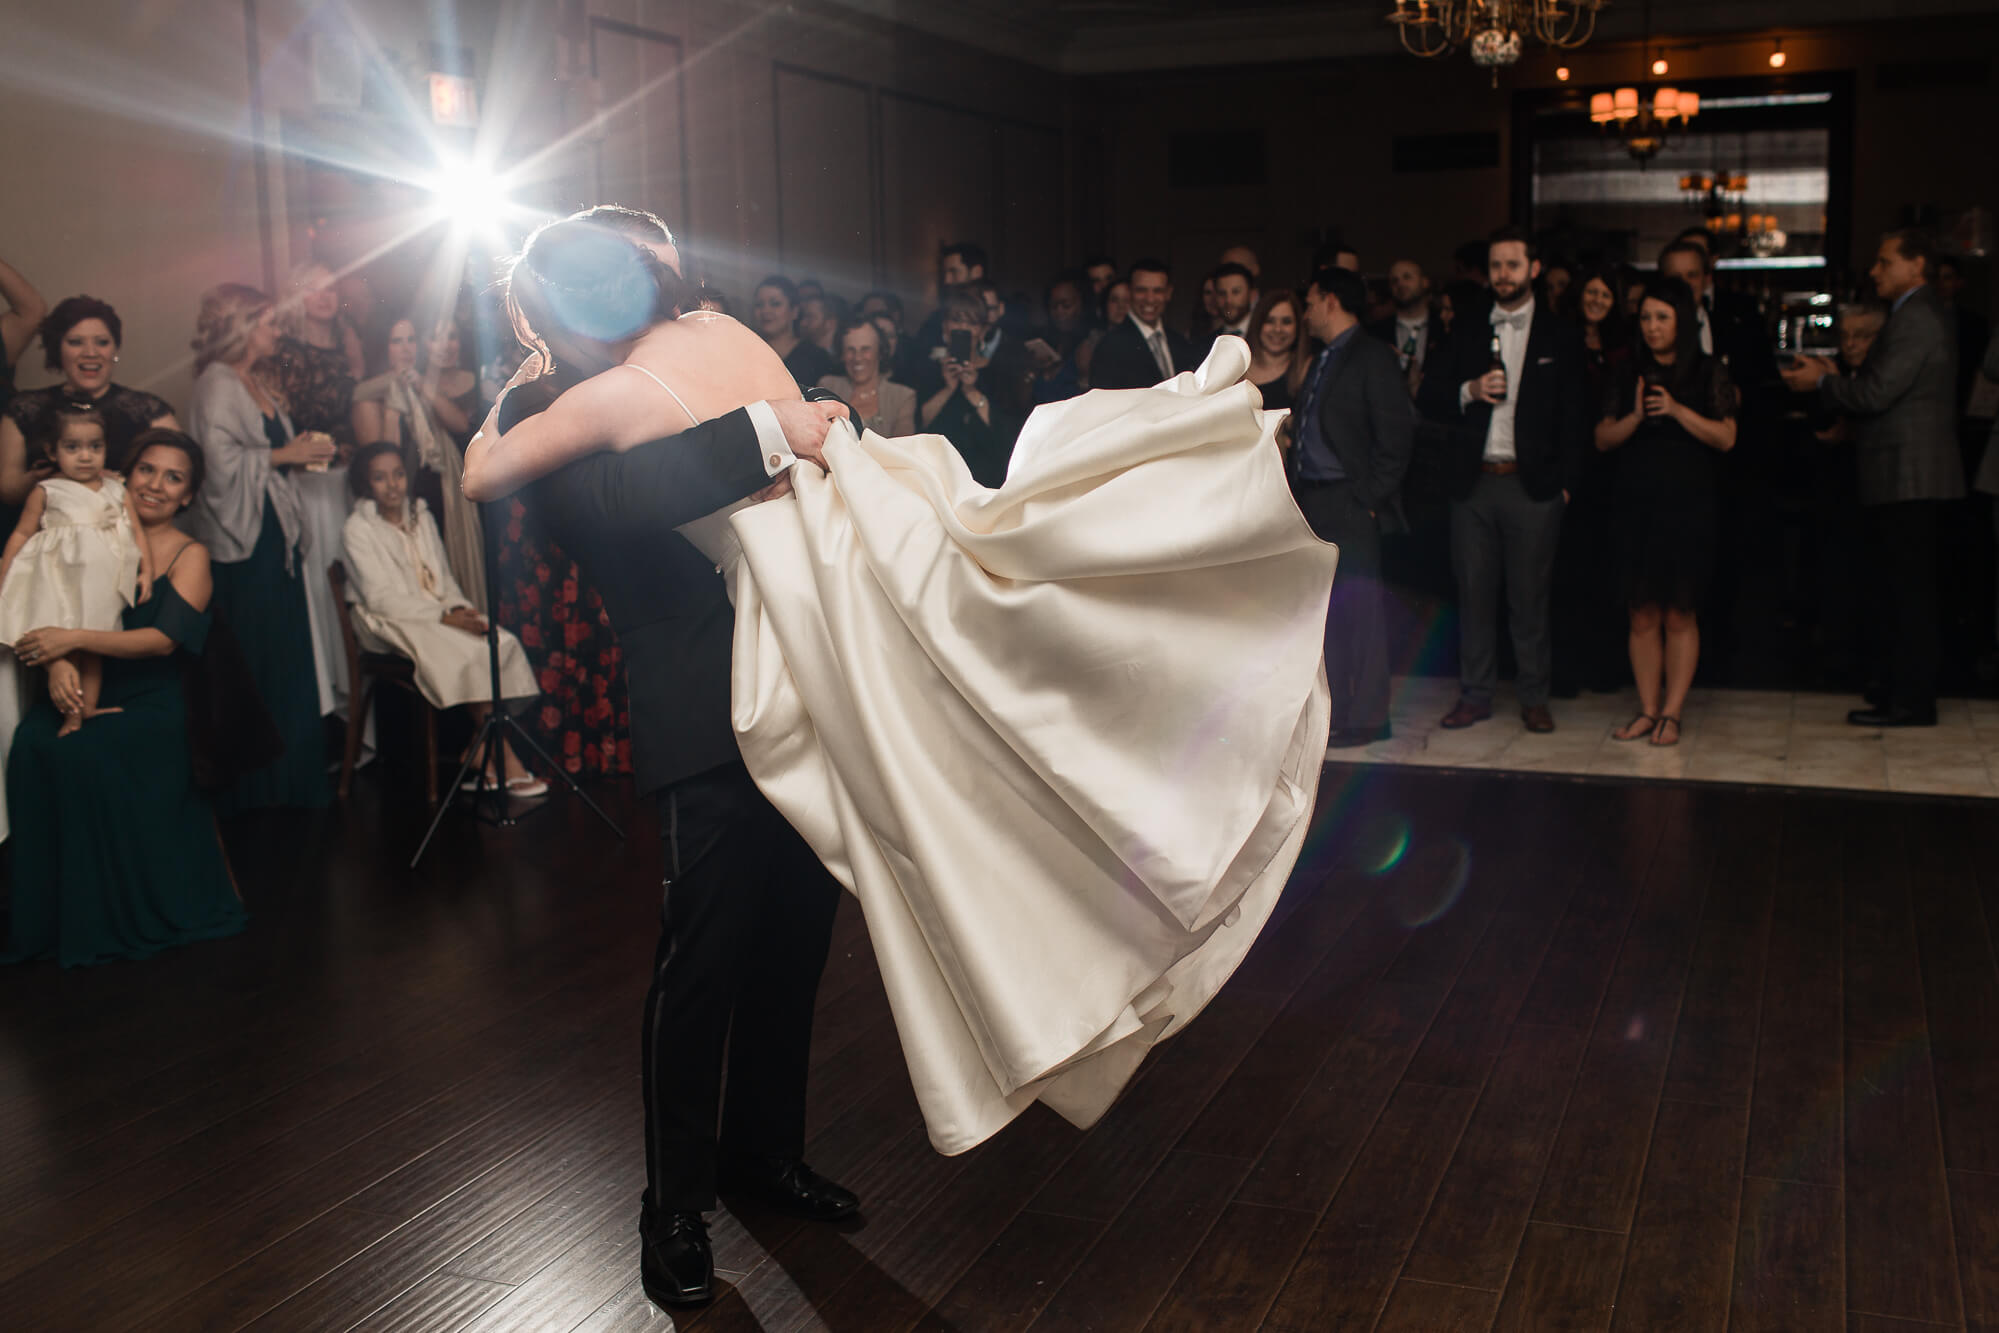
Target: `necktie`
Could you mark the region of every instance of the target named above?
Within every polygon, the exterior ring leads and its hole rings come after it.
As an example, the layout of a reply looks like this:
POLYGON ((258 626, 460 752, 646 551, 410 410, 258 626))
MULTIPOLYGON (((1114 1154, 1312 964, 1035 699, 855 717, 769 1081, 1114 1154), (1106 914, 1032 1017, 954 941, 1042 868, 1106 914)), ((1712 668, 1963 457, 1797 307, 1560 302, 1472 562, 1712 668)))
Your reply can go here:
POLYGON ((1163 330, 1157 330, 1151 334, 1148 340, 1162 379, 1171 379, 1174 373, 1163 330))

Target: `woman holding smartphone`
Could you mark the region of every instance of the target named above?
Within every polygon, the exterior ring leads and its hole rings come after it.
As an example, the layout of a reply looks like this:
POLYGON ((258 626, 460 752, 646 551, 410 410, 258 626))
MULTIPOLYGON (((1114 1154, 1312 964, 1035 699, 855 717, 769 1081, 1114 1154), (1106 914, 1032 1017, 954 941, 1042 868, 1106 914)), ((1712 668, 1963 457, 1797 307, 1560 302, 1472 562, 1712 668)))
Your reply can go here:
POLYGON ((1717 455, 1733 448, 1736 439, 1735 392, 1723 364, 1700 351, 1698 316, 1692 289, 1677 277, 1650 280, 1639 309, 1640 344, 1636 357, 1621 368, 1618 386, 1594 437, 1599 451, 1621 451, 1612 502, 1616 565, 1629 615, 1629 653, 1639 696, 1639 714, 1612 735, 1622 742, 1647 738, 1654 747, 1678 744, 1681 714, 1699 659, 1698 607, 1712 574, 1718 538, 1717 455))
POLYGON ((995 489, 1004 482, 1013 445, 1022 423, 1009 417, 980 382, 980 375, 989 363, 977 353, 977 339, 983 332, 987 311, 977 291, 967 287, 948 290, 941 308, 944 345, 917 415, 920 429, 945 436, 964 459, 974 478, 982 485, 995 489))

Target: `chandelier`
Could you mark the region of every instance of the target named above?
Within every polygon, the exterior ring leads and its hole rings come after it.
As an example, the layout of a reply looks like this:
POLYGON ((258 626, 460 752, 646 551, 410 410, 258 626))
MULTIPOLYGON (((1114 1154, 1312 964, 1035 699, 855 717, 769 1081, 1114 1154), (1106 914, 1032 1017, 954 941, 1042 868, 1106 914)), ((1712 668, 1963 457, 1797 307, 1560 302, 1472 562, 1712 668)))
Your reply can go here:
POLYGON ((1716 238, 1734 240, 1756 257, 1766 258, 1782 251, 1789 241, 1776 213, 1743 212, 1749 189, 1749 176, 1744 172, 1703 172, 1681 175, 1679 185, 1690 207, 1702 216, 1704 224, 1716 238))
POLYGON ((1726 215, 1731 207, 1739 209, 1745 201, 1749 186, 1749 178, 1745 172, 1701 171, 1682 175, 1679 179, 1679 186, 1687 203, 1692 210, 1708 218, 1726 215))
POLYGON ((1643 166, 1659 152, 1699 114, 1701 100, 1696 92, 1667 87, 1641 89, 1632 85, 1592 95, 1590 106, 1591 119, 1622 145, 1626 152, 1643 166))
POLYGON ((1593 34, 1597 14, 1609 0, 1399 0, 1387 20, 1396 25, 1402 45, 1413 54, 1427 58, 1445 55, 1466 46, 1475 65, 1493 70, 1496 85, 1497 68, 1518 62, 1528 37, 1552 47, 1570 49, 1583 45, 1593 34))

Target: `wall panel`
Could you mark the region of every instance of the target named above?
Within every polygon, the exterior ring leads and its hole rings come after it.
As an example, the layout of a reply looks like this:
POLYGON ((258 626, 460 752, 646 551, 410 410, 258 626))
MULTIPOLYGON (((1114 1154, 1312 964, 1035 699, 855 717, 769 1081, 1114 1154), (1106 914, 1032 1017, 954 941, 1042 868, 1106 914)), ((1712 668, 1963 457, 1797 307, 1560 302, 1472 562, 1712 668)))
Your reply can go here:
POLYGON ((952 241, 973 240, 991 247, 995 242, 1000 197, 999 126, 995 121, 952 108, 883 91, 880 101, 884 270, 889 285, 920 306, 935 303, 937 250, 952 241))
POLYGON ((1001 126, 998 137, 1001 192, 999 225, 989 244, 995 266, 994 277, 1009 295, 1024 291, 1037 303, 1046 280, 1065 266, 1070 228, 1066 203, 1064 138, 1058 130, 1010 123, 1001 126))
POLYGON ((874 284, 877 269, 876 182, 869 92, 865 84, 779 64, 775 69, 775 157, 778 191, 779 268, 791 274, 816 276, 837 291, 855 295, 874 284))

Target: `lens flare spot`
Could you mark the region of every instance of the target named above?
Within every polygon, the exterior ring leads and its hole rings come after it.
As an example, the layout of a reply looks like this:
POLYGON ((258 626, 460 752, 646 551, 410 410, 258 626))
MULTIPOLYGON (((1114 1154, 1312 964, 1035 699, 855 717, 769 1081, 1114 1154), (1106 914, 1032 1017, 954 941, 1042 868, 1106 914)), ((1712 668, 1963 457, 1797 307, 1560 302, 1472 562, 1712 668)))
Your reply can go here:
POLYGON ((1363 831, 1355 846, 1357 862, 1365 873, 1377 876, 1387 874, 1401 864, 1408 852, 1412 839, 1411 830, 1407 822, 1399 817, 1387 816, 1375 822, 1373 826, 1363 831))
POLYGON ((1447 837, 1433 844, 1418 846, 1408 852, 1397 872, 1395 884, 1388 898, 1388 905, 1398 921, 1410 928, 1426 926, 1442 918, 1457 904, 1469 880, 1472 859, 1469 849, 1456 837, 1447 837))

